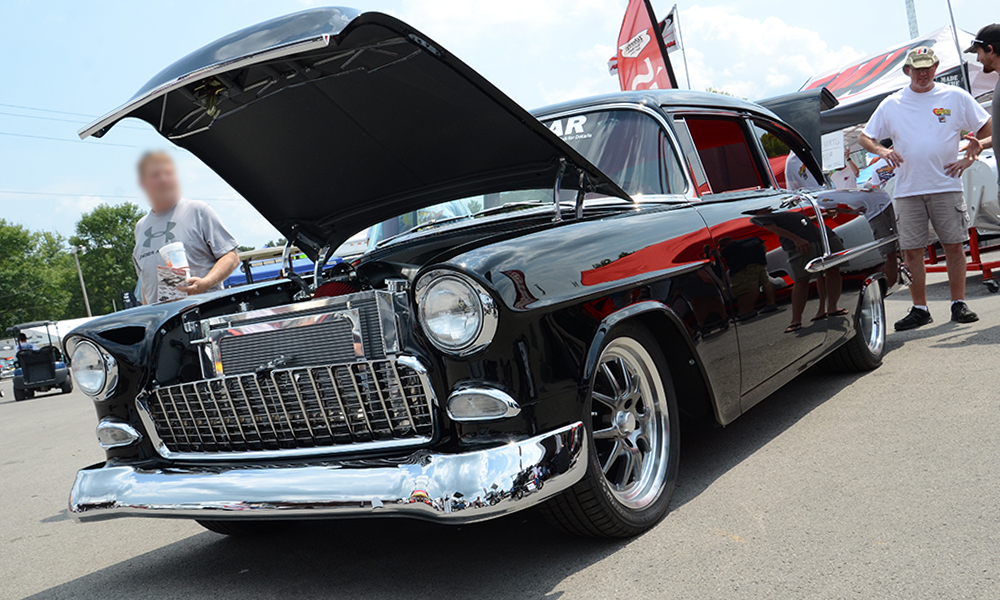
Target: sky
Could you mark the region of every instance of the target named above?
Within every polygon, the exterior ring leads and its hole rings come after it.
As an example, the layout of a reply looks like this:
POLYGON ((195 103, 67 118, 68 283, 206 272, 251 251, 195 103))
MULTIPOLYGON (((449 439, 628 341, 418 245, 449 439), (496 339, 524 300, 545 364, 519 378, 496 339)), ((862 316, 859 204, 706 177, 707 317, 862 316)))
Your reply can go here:
MULTIPOLYGON (((330 2, 307 0, 162 0, 156 1, 0 0, 0 217, 33 229, 54 230, 69 237, 81 215, 102 203, 144 202, 136 181, 135 162, 148 149, 168 149, 176 157, 185 196, 209 201, 243 245, 258 246, 280 234, 229 186, 192 155, 173 146, 140 120, 124 120, 102 139, 78 140, 76 130, 127 101, 152 75, 192 51, 228 33, 265 20, 330 2)), ((617 89, 617 79, 608 74, 606 60, 612 56, 627 0, 350 0, 353 8, 387 13, 406 21, 455 54, 527 109, 617 89)), ((715 88, 754 100, 796 91, 809 77, 909 39, 904 0, 809 2, 801 0, 756 0, 733 2, 681 2, 679 6, 692 90, 715 88)), ((983 0, 952 0, 957 26, 973 33, 986 23, 1000 20, 1000 14, 988 14, 983 0)), ((949 24, 946 0, 914 0, 921 34, 949 24)), ((682 88, 686 69, 681 54, 670 54, 682 88)), ((673 5, 667 0, 652 0, 661 19, 673 5)))

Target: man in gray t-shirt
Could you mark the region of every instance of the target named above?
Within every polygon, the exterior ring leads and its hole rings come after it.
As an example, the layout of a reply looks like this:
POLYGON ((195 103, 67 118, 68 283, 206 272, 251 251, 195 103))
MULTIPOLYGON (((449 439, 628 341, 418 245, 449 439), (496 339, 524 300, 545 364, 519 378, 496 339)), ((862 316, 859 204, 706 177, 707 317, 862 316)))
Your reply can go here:
MULTIPOLYGON (((970 47, 964 52, 977 54, 977 60, 983 67, 984 73, 988 74, 1000 71, 1000 24, 992 24, 984 27, 979 31, 970 47)), ((994 91, 992 103, 992 137, 976 139, 971 133, 966 139, 970 139, 969 152, 976 155, 983 149, 994 148, 993 142, 1000 133, 1000 81, 999 79, 994 91)), ((1000 175, 1000 167, 997 174, 1000 175)))
POLYGON ((150 304, 175 298, 184 294, 198 294, 222 289, 222 283, 239 265, 236 240, 225 227, 214 210, 204 202, 182 198, 173 161, 168 154, 161 152, 150 152, 143 155, 138 167, 140 183, 149 200, 151 211, 138 222, 135 229, 134 265, 141 282, 143 304, 150 304), (171 270, 159 252, 160 248, 175 241, 183 244, 188 264, 187 272, 171 270))

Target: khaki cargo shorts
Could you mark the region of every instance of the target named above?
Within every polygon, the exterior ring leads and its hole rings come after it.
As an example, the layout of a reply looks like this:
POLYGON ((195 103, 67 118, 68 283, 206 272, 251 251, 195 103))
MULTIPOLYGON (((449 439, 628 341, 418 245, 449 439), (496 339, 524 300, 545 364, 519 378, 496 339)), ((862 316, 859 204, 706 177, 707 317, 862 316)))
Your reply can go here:
POLYGON ((928 222, 932 225, 940 242, 944 244, 958 244, 968 241, 971 222, 963 192, 945 192, 904 197, 895 199, 896 211, 898 216, 897 227, 901 249, 906 250, 922 249, 929 245, 929 235, 928 222))

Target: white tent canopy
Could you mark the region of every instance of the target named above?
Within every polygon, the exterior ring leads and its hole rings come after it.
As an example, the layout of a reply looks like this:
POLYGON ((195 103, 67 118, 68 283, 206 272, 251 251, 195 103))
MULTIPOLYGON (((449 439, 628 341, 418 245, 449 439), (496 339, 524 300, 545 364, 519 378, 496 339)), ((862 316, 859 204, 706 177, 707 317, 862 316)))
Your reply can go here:
MULTIPOLYGON (((925 35, 813 77, 803 86, 802 90, 825 87, 836 96, 840 103, 838 107, 823 114, 823 132, 837 131, 866 122, 882 99, 909 84, 909 77, 903 73, 902 68, 909 51, 920 46, 930 46, 940 60, 936 81, 962 87, 961 57, 955 45, 951 27, 947 26, 925 35)), ((998 77, 997 73, 985 74, 972 55, 966 54, 967 66, 973 95, 978 98, 993 92, 998 77)), ((971 44, 974 35, 958 29, 958 43, 963 50, 971 44)))

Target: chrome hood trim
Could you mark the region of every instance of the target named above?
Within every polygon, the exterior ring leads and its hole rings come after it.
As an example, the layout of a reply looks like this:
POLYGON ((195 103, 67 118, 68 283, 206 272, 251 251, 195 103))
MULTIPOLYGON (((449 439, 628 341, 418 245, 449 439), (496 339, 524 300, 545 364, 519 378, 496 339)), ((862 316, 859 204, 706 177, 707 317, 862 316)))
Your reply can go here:
POLYGON ((70 494, 70 514, 79 521, 94 521, 126 516, 213 519, 300 519, 372 516, 402 516, 460 524, 484 520, 533 506, 577 483, 586 472, 588 457, 587 437, 584 425, 578 422, 539 436, 489 449, 456 454, 415 453, 402 460, 370 459, 307 465, 271 465, 256 467, 181 467, 143 470, 132 466, 103 464, 79 472, 70 494))

